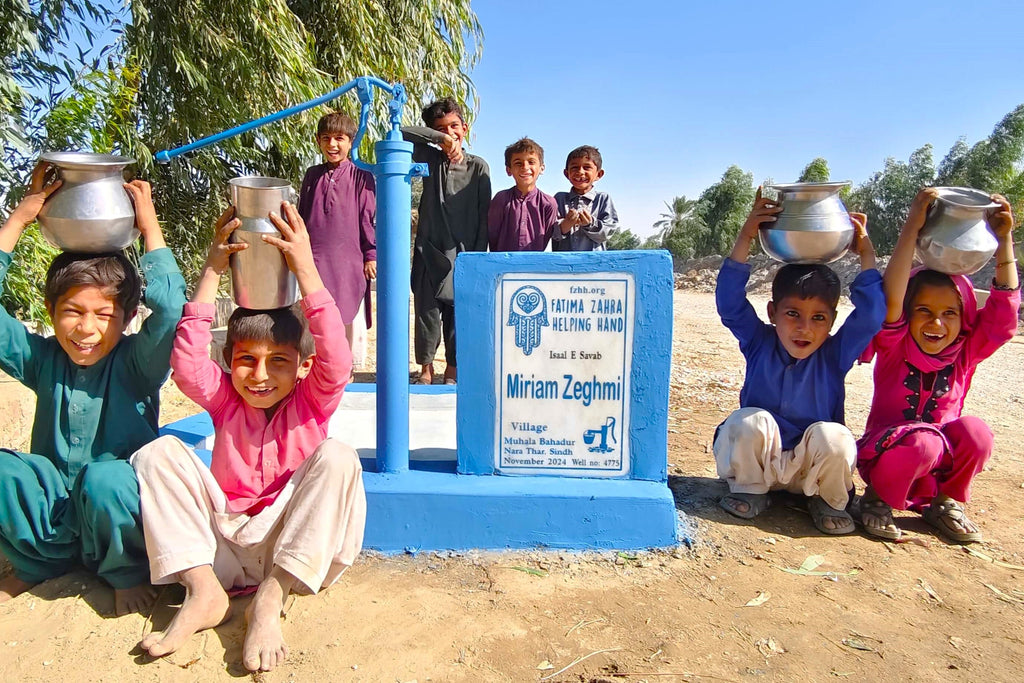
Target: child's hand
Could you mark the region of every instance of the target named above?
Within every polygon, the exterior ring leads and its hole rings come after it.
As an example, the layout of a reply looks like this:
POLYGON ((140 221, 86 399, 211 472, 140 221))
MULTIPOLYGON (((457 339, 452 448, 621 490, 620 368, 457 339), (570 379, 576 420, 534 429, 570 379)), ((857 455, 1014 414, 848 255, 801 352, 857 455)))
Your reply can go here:
POLYGON ((997 237, 1001 239, 1005 239, 1011 236, 1013 228, 1014 222, 1011 205, 1006 198, 997 194, 993 194, 990 199, 1002 206, 995 208, 989 210, 986 215, 986 219, 990 228, 997 237))
POLYGON ((593 224, 593 218, 589 211, 585 209, 580 209, 577 220, 577 225, 582 226, 587 226, 593 224))
POLYGON ((741 229, 739 236, 751 241, 755 239, 762 224, 775 222, 777 215, 784 209, 778 202, 762 197, 762 188, 758 186, 753 207, 741 229))
POLYGON ((566 214, 566 215, 559 223, 560 230, 562 234, 569 234, 578 223, 579 219, 579 212, 575 209, 569 209, 566 214))
POLYGON ((283 254, 289 268, 296 276, 301 292, 305 296, 324 287, 313 259, 308 231, 294 204, 285 201, 282 205, 286 221, 272 211, 268 217, 281 233, 281 238, 265 234, 261 235, 262 240, 277 247, 283 254))
POLYGON ((134 205, 136 220, 136 226, 145 240, 147 251, 166 246, 158 220, 152 198, 151 186, 148 182, 136 179, 128 183, 124 183, 123 186, 130 196, 134 205))
POLYGON ((784 209, 779 203, 762 197, 762 189, 759 185, 756 193, 753 207, 739 233, 729 256, 732 260, 741 263, 747 262, 752 244, 758 233, 758 229, 764 224, 770 224, 776 221, 776 215, 784 209))
POLYGON ((862 270, 870 269, 875 267, 875 250, 866 229, 867 217, 864 213, 851 212, 849 215, 855 231, 852 246, 853 251, 858 254, 861 262, 862 270))
POLYGON ((364 271, 364 276, 368 279, 376 279, 377 275, 377 268, 376 261, 368 261, 364 263, 363 273, 364 271))
POLYGON ((461 161, 463 156, 461 144, 452 137, 446 134, 441 144, 442 151, 447 155, 450 162, 453 163, 457 163, 461 161))
POLYGON ((215 226, 214 239, 209 249, 206 261, 206 268, 211 270, 219 276, 228 268, 231 254, 247 249, 249 245, 243 242, 239 243, 229 243, 230 236, 241 224, 240 220, 234 217, 234 206, 229 206, 220 216, 215 226))
POLYGON ((37 217, 44 203, 62 184, 61 180, 46 182, 47 175, 51 168, 50 164, 40 161, 35 166, 32 173, 29 191, 10 215, 5 224, 16 225, 23 229, 33 222, 37 217))
POLYGON ((929 208, 939 195, 938 190, 933 187, 926 187, 919 191, 915 197, 910 208, 908 216, 902 230, 915 238, 924 225, 929 208))

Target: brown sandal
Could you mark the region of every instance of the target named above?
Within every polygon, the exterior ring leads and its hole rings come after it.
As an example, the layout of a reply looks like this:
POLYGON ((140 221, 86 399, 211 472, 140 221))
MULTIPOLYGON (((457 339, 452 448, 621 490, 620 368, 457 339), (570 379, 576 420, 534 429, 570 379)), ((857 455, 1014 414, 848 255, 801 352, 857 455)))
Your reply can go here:
POLYGON ((938 503, 934 502, 922 513, 923 519, 937 530, 947 540, 957 543, 970 543, 982 541, 982 533, 978 531, 966 531, 967 526, 970 522, 966 515, 964 507, 958 502, 950 498, 938 503))

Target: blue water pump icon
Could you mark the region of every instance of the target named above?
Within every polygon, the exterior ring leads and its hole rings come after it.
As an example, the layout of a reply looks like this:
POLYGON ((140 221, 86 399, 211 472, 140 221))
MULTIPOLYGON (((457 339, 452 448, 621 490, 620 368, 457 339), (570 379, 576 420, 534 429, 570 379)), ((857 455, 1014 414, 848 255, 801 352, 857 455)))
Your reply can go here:
POLYGON ((592 429, 586 430, 583 434, 583 442, 589 446, 589 452, 602 453, 611 453, 614 449, 608 446, 609 436, 612 442, 617 443, 614 432, 616 421, 614 417, 609 416, 603 426, 597 429, 592 429), (592 445, 598 435, 600 435, 600 441, 598 445, 592 445))

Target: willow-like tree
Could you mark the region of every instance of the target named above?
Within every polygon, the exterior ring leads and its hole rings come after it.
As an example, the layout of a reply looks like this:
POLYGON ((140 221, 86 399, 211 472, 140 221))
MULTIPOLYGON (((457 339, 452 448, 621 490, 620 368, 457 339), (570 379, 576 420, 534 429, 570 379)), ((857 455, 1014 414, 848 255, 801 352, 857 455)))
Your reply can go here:
MULTIPOLYGON (((475 109, 475 92, 469 73, 481 55, 482 29, 467 0, 343 0, 331 2, 307 0, 234 0, 230 3, 195 0, 131 0, 132 23, 125 32, 120 98, 124 103, 109 120, 117 132, 115 146, 139 160, 142 173, 153 175, 158 210, 187 275, 200 265, 214 219, 226 203, 226 181, 241 173, 259 173, 287 178, 297 185, 304 168, 317 159, 314 137, 316 119, 326 110, 312 110, 203 150, 163 168, 152 168, 152 154, 319 96, 360 75, 374 75, 389 81, 402 81, 409 94, 407 120, 414 121, 422 103, 441 93, 465 103, 470 116, 475 109)), ((371 137, 378 137, 386 120, 384 99, 379 97, 371 137)), ((356 116, 359 106, 353 94, 334 105, 356 116)))
MULTIPOLYGON (((318 159, 314 136, 316 119, 328 109, 312 110, 178 159, 165 166, 154 166, 154 154, 314 98, 358 76, 369 75, 403 83, 409 95, 406 122, 415 122, 422 104, 440 94, 461 101, 470 119, 477 108, 470 72, 481 56, 483 31, 468 0, 231 0, 129 0, 126 9, 119 0, 23 0, 0 5, 0 23, 12 28, 0 37, 0 129, 5 147, 0 172, 8 188, 24 184, 31 161, 45 149, 76 149, 125 154, 138 160, 137 173, 153 182, 155 202, 169 240, 188 279, 194 278, 208 245, 214 220, 227 203, 227 180, 239 174, 263 174, 289 178, 297 188, 303 169, 318 159), (66 59, 80 49, 79 60, 66 59)), ((371 141, 380 136, 386 123, 386 101, 378 94, 364 153, 372 153, 371 141)), ((354 93, 331 105, 357 116, 358 106, 354 93)))

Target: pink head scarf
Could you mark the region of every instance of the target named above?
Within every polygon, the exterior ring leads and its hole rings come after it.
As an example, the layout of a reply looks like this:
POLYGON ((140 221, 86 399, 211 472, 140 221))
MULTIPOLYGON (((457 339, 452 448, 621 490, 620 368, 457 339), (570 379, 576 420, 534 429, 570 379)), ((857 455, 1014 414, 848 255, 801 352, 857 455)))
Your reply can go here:
MULTIPOLYGON (((953 363, 960 353, 968 335, 973 329, 977 319, 978 311, 977 302, 972 281, 966 275, 948 275, 956 289, 961 302, 961 330, 957 338, 938 354, 932 355, 923 352, 908 332, 904 337, 902 342, 904 358, 913 365, 923 372, 935 372, 953 363)), ((860 362, 870 362, 876 353, 873 340, 859 358, 860 362)), ((922 265, 911 270, 910 278, 925 270, 922 265)), ((905 312, 894 325, 907 325, 905 312)))

